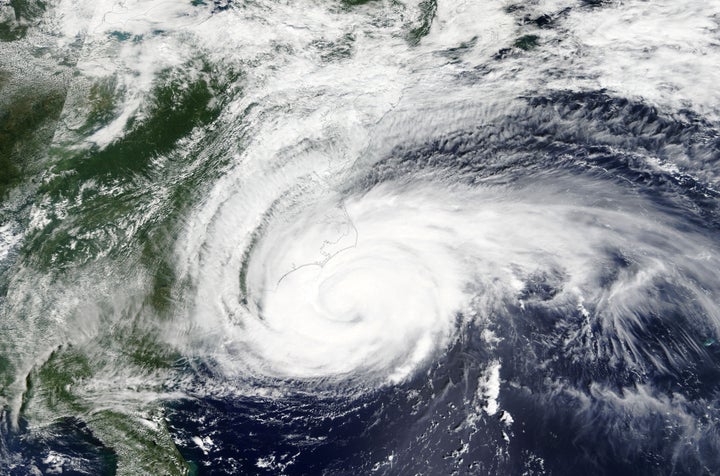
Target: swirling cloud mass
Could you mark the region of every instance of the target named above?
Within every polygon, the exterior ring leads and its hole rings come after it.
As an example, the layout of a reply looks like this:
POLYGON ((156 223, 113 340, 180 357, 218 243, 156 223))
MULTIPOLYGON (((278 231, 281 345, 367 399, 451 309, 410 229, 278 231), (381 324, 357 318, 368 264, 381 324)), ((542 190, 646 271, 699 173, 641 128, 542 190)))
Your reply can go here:
POLYGON ((611 1, 464 2, 321 1, 300 5, 279 2, 193 1, 70 2, 60 0, 1 4, 0 118, 0 192, 3 196, 0 232, 0 403, 0 473, 49 474, 717 474, 720 463, 720 214, 716 163, 720 153, 716 83, 720 79, 717 2, 611 1))

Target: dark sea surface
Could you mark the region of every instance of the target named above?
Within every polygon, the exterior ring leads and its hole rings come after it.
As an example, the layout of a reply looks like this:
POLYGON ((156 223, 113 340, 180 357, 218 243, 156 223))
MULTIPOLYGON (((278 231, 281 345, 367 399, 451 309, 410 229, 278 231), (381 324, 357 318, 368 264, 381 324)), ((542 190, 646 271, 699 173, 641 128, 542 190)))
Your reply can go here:
POLYGON ((7 1, 0 6, 0 474, 13 475, 371 475, 720 475, 720 120, 720 3, 652 1, 421 2, 355 1, 304 3, 215 1, 7 1))

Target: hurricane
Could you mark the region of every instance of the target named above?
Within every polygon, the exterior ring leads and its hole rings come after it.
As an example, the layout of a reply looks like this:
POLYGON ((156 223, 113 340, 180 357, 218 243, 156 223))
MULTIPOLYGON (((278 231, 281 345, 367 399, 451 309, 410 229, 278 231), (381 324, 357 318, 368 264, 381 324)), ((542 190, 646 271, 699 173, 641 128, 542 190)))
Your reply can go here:
POLYGON ((188 1, 8 1, 0 9, 0 473, 104 475, 466 475, 711 475, 720 473, 720 99, 720 3, 711 2, 543 0, 529 2, 448 0, 188 1))

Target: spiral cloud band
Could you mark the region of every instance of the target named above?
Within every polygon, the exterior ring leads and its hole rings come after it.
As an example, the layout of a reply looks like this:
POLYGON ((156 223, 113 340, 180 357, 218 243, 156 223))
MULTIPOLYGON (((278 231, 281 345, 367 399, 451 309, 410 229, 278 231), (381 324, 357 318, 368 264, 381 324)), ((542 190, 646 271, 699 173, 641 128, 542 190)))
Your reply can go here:
POLYGON ((0 113, 0 237, 0 474, 196 474, 333 475, 487 474, 716 475, 720 464, 720 93, 719 0, 541 0, 530 2, 454 0, 318 0, 311 2, 211 0, 27 0, 0 2, 0 113))
MULTIPOLYGON (((302 380, 346 379, 364 388, 402 381, 427 364, 429 357, 445 351, 460 327, 470 324, 514 325, 508 308, 539 302, 584 318, 589 328, 599 326, 609 332, 611 342, 593 347, 604 358, 627 360, 641 371, 648 355, 631 330, 641 315, 661 315, 664 307, 678 305, 672 295, 657 295, 657 286, 674 285, 712 322, 717 322, 718 309, 695 279, 711 276, 717 264, 711 243, 701 234, 676 230, 674 218, 649 201, 611 184, 561 176, 472 185, 449 181, 446 172, 438 171, 436 178, 420 177, 384 181, 364 190, 317 200, 309 204, 296 202, 274 211, 243 254, 249 258, 247 268, 219 269, 205 275, 218 281, 199 284, 224 291, 221 305, 212 307, 212 321, 222 324, 228 340, 225 371, 263 378, 302 380)), ((237 242, 220 232, 208 245, 219 256, 237 255, 237 242)), ((664 363, 651 356, 658 368, 681 363, 671 360, 664 363)), ((222 226, 238 226, 238 222, 226 222, 222 226)))

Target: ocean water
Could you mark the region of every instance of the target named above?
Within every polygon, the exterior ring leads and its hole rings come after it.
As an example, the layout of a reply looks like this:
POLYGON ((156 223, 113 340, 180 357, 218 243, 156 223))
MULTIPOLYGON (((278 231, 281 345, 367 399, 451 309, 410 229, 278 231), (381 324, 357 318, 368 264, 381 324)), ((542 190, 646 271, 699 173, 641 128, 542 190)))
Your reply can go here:
POLYGON ((6 0, 0 11, 0 474, 159 475, 283 474, 288 475, 540 475, 720 475, 720 172, 720 1, 599 1, 327 0, 306 2, 210 0, 69 1, 6 0))

